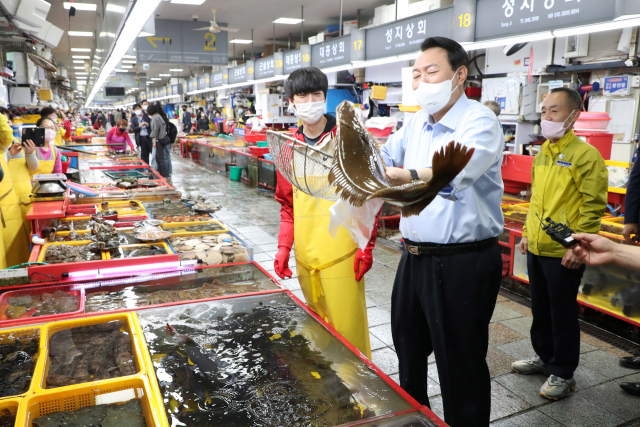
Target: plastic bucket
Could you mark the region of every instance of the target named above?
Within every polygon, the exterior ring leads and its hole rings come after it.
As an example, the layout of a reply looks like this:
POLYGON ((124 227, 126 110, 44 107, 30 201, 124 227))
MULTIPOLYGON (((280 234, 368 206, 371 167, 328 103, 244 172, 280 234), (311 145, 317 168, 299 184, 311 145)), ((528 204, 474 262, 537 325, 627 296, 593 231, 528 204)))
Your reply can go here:
POLYGON ((243 167, 231 166, 230 167, 230 171, 229 175, 231 180, 234 181, 240 181, 243 167))
POLYGON ((66 174, 68 170, 69 166, 71 162, 72 161, 61 161, 62 173, 66 174))

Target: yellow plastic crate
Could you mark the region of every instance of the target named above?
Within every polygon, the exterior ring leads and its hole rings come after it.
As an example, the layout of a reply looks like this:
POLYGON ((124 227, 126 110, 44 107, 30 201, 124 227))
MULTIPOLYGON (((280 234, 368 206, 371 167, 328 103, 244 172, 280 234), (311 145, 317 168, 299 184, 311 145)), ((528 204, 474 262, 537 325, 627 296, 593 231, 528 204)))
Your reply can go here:
POLYGON ((386 99, 387 91, 387 87, 385 86, 374 85, 373 84, 371 93, 370 98, 376 100, 384 100, 386 99))
MULTIPOLYGON (((60 232, 56 232, 56 236, 67 236, 72 232, 70 231, 58 231, 60 232)), ((79 230, 75 232, 82 235, 88 234, 87 235, 92 231, 88 230, 79 230)), ((71 243, 71 241, 69 242, 59 242, 62 243, 71 243)), ((52 243, 56 243, 54 242, 49 242, 52 243)))
POLYGON ((142 343, 144 339, 132 320, 130 313, 121 313, 117 314, 91 317, 79 319, 46 323, 43 327, 43 337, 41 340, 41 356, 36 367, 33 380, 35 393, 51 392, 61 390, 75 390, 90 385, 95 385, 104 383, 113 384, 126 379, 138 377, 146 374, 146 370, 142 359, 143 350, 142 343), (64 386, 51 389, 47 389, 46 378, 47 378, 50 365, 49 350, 49 341, 54 334, 63 330, 112 322, 110 321, 122 321, 123 325, 120 330, 129 334, 131 351, 137 371, 134 375, 115 378, 92 381, 75 385, 64 386))
MULTIPOLYGON (((168 255, 176 254, 169 245, 164 241, 159 241, 159 242, 124 245, 119 246, 120 249, 128 249, 137 247, 152 246, 159 246, 165 249, 168 255)), ((117 259, 115 258, 111 258, 109 251, 104 251, 105 259, 117 259)))
POLYGON ((161 398, 159 391, 151 388, 147 377, 130 377, 108 382, 91 383, 65 390, 59 389, 31 396, 20 403, 16 426, 32 427, 34 419, 45 415, 63 411, 73 411, 83 407, 96 406, 96 397, 105 394, 119 391, 132 390, 140 401, 147 427, 168 427, 168 422, 165 413, 158 408, 157 400, 161 398))
POLYGON ((129 201, 109 201, 107 206, 102 206, 102 204, 98 204, 99 211, 104 212, 110 210, 115 210, 119 212, 119 217, 129 215, 133 215, 146 214, 146 209, 140 201, 134 200, 129 201), (131 210, 122 211, 126 213, 120 213, 121 209, 129 209, 131 210), (137 207, 132 206, 132 202, 137 204, 137 207))
POLYGON ((193 235, 195 236, 199 235, 220 234, 224 234, 229 232, 229 228, 219 221, 213 220, 210 221, 183 222, 181 223, 165 223, 161 224, 161 228, 166 231, 172 231, 171 229, 197 225, 211 224, 212 223, 220 225, 224 229, 217 231, 210 231, 190 232, 188 231, 171 233, 175 236, 193 235))
MULTIPOLYGON (((46 243, 42 248, 38 257, 38 262, 44 262, 45 256, 47 248, 51 246, 55 246, 64 244, 70 246, 80 246, 89 244, 94 242, 90 240, 80 240, 82 241, 59 242, 54 242, 46 243)), ((101 256, 103 260, 110 258, 105 257, 105 251, 102 252, 101 256)))
MULTIPOLYGON (((42 348, 44 340, 44 332, 41 326, 31 326, 27 327, 12 329, 7 329, 0 332, 0 345, 7 344, 15 342, 17 338, 26 337, 31 337, 35 338, 38 337, 39 341, 39 351, 33 356, 34 364, 34 369, 31 381, 28 389, 20 395, 15 396, 21 396, 33 394, 34 390, 34 386, 38 364, 42 354, 42 348)), ((10 396, 0 398, 0 402, 4 402, 4 399, 12 397, 10 396)))
POLYGON ((20 398, 10 398, 6 399, 0 401, 0 413, 4 412, 5 409, 9 411, 11 414, 16 415, 16 421, 15 426, 21 425, 17 421, 17 417, 19 410, 19 406, 21 402, 24 402, 24 399, 20 398))

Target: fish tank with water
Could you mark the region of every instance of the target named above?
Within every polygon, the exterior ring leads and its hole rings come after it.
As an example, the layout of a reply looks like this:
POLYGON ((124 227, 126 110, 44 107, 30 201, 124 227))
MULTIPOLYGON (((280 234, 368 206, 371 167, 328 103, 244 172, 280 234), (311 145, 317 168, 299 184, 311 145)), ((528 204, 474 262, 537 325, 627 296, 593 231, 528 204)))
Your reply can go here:
POLYGON ((137 312, 160 389, 169 425, 190 427, 209 425, 262 426, 336 426, 412 409, 412 404, 296 302, 284 292, 141 310, 137 312))
POLYGON ((252 263, 246 263, 233 265, 199 268, 180 272, 158 273, 150 275, 90 283, 79 285, 85 289, 85 312, 90 313, 134 308, 152 305, 258 292, 281 289, 269 276, 252 263))

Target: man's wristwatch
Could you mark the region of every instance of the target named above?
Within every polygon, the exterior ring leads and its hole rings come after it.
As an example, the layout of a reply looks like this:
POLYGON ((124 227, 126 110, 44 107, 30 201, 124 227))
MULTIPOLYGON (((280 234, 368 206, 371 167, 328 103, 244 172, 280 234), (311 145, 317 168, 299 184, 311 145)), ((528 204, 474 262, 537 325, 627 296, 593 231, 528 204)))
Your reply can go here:
POLYGON ((414 169, 408 169, 409 173, 410 173, 412 182, 415 181, 419 180, 419 176, 416 170, 414 169))

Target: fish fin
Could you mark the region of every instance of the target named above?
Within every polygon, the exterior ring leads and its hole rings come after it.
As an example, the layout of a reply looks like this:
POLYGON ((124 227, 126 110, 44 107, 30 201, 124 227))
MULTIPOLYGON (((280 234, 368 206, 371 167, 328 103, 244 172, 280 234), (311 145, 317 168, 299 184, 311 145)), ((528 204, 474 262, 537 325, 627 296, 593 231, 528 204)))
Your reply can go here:
POLYGON ((431 197, 421 200, 416 203, 404 206, 401 209, 401 213, 402 217, 407 217, 419 215, 434 199, 436 197, 431 197))
POLYGON ((195 342, 190 336, 186 335, 177 335, 173 337, 175 338, 174 339, 180 343, 194 343, 195 345, 195 342))
POLYGON ((176 332, 174 328, 168 323, 167 322, 166 327, 167 331, 172 334, 176 332))
POLYGON ((468 148, 459 143, 452 141, 445 147, 434 153, 432 160, 432 170, 433 176, 429 183, 430 185, 441 186, 438 191, 450 184, 469 162, 475 150, 474 148, 468 148))

